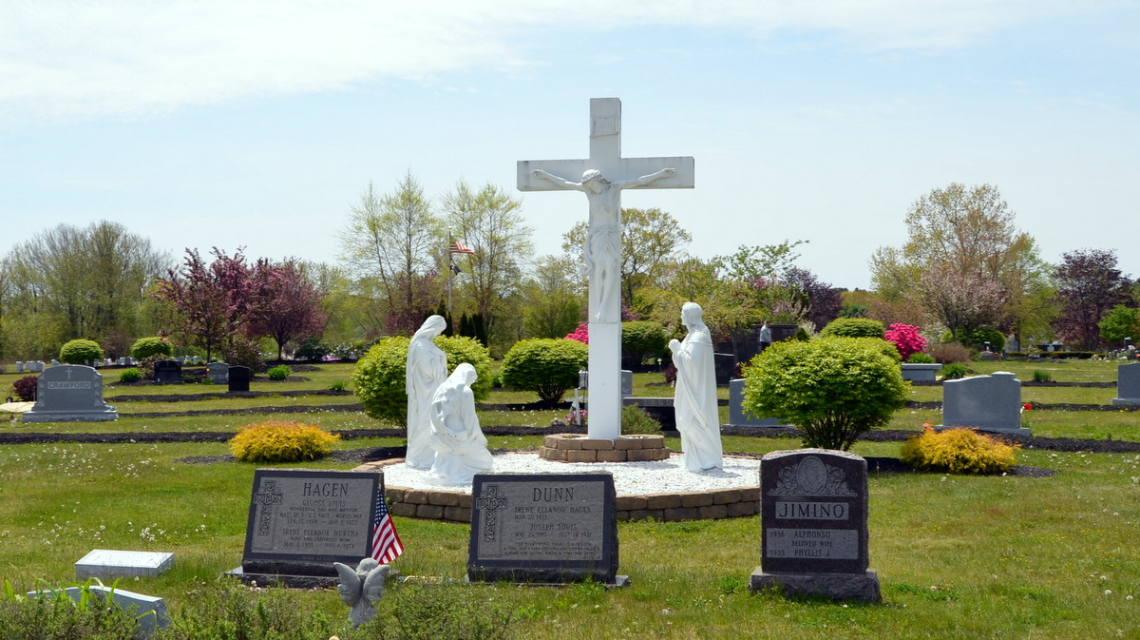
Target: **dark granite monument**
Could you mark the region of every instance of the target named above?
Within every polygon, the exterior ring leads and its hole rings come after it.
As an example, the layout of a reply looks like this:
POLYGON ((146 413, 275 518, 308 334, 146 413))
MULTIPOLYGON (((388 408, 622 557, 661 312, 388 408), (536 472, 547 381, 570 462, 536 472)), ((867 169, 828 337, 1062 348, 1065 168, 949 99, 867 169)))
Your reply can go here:
POLYGON ((590 580, 611 585, 624 585, 629 579, 618 575, 618 545, 616 515, 616 495, 612 474, 476 474, 473 483, 472 520, 468 560, 468 580, 491 582, 503 580, 530 583, 560 583, 590 580))
POLYGON ((106 405, 103 400, 103 385, 102 376, 94 368, 82 365, 60 365, 47 370, 37 378, 36 404, 22 416, 23 423, 102 421, 113 421, 118 419, 116 407, 106 405))
POLYGON ((183 384, 182 373, 182 363, 176 360, 163 360, 155 362, 155 375, 154 379, 156 384, 183 384))
POLYGON ((803 449, 792 451, 778 451, 765 455, 761 462, 761 500, 762 554, 761 565, 752 573, 750 589, 754 591, 776 587, 789 596, 816 595, 838 600, 853 599, 875 602, 881 600, 877 574, 869 569, 868 540, 868 489, 865 459, 852 453, 820 449, 803 449))
POLYGON ((250 368, 244 366, 237 365, 228 367, 228 392, 248 392, 250 389, 250 381, 252 378, 252 372, 250 368))
POLYGON ((371 536, 378 500, 383 498, 383 475, 378 473, 296 470, 259 469, 255 472, 249 512, 242 566, 229 573, 246 581, 256 580, 260 585, 278 582, 297 587, 336 585, 338 578, 332 562, 355 566, 360 560, 371 556, 371 536))

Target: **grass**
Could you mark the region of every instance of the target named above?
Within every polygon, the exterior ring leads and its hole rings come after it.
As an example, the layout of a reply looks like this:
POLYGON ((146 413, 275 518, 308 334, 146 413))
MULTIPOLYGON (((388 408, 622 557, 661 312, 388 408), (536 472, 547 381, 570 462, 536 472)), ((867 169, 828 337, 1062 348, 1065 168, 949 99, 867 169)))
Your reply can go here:
MULTIPOLYGON (((1061 453, 1023 449, 1018 463, 1056 470, 1050 478, 949 476, 935 473, 880 474, 872 470, 870 477, 870 562, 881 578, 884 603, 873 605, 797 600, 747 592, 748 575, 759 563, 759 518, 675 523, 620 523, 621 573, 631 575, 633 586, 608 592, 593 585, 529 589, 494 584, 476 587, 489 599, 514 602, 524 614, 520 629, 526 638, 832 638, 836 637, 947 638, 1033 638, 1140 637, 1140 559, 1132 543, 1140 520, 1140 455, 1061 453)), ((240 564, 254 466, 236 463, 185 464, 181 458, 228 454, 225 443, 0 446, 0 576, 23 589, 43 578, 54 584, 73 582, 74 562, 94 548, 174 551, 175 568, 163 577, 121 583, 120 587, 164 597, 176 612, 191 589, 240 564)), ((461 578, 465 573, 468 525, 395 518, 407 551, 394 565, 405 574, 461 578)), ((1140 440, 1140 412, 1032 411, 1024 415, 1037 436, 1140 440)), ((0 426, 3 431, 232 431, 265 415, 128 418, 116 422, 0 426)), ((275 419, 315 422, 329 429, 369 429, 385 426, 357 412, 274 414, 275 419)), ((724 451, 760 454, 799 446, 795 439, 725 436, 724 451)), ((1053 379, 1077 381, 1116 369, 1084 361, 1051 364, 1053 379)), ((539 427, 566 412, 483 412, 486 426, 510 420, 539 427)), ((917 430, 940 421, 940 412, 905 409, 897 412, 889 428, 917 430)), ((275 397, 229 400, 236 407, 314 405, 319 397, 275 397)), ((313 389, 326 388, 325 378, 349 379, 349 369, 335 364, 330 372, 304 372, 310 383, 279 383, 313 389)), ((345 615, 334 590, 300 594, 333 617, 345 615)), ((859 442, 853 451, 865 456, 897 456, 900 443, 859 442)), ((337 450, 400 445, 402 438, 365 438, 338 442, 337 450)), ((539 445, 541 437, 489 437, 490 447, 518 449, 539 445)), ((1060 402, 1071 389, 1041 387, 1039 402, 1060 402)), ((348 470, 353 464, 324 461, 280 466, 348 470)), ((668 388, 645 386, 661 376, 637 374, 634 394, 668 388)), ((122 411, 153 411, 157 403, 121 402, 122 411)), ((173 403, 166 410, 197 409, 217 401, 173 403)), ((1025 373, 997 362, 1026 380, 1043 363, 1027 363, 1025 373)), ((517 396, 495 392, 490 402, 518 402, 517 396)), ((202 393, 212 387, 157 387, 202 393)), ((668 438, 668 447, 679 449, 679 439, 668 438)), ((15 379, 15 374, 4 374, 0 385, 15 379)), ((255 391, 271 384, 254 382, 255 391)))

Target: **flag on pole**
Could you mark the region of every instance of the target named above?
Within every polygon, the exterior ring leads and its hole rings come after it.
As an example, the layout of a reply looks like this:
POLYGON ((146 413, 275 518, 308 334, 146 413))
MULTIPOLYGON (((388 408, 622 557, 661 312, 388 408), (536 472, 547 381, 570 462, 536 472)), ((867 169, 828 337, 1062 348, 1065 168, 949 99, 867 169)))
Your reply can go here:
POLYGON ((383 491, 377 491, 377 500, 371 547, 371 554, 374 559, 383 564, 387 564, 403 553, 404 547, 397 533, 383 498, 383 491))
POLYGON ((454 254, 475 254, 474 250, 458 240, 455 240, 449 248, 449 253, 454 254))

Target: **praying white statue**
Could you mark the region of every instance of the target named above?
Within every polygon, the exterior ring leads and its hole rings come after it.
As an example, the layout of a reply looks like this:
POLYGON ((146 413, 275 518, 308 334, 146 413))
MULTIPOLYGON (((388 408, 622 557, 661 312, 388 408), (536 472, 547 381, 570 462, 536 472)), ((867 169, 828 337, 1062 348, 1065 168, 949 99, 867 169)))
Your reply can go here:
POLYGON ((462 362, 436 391, 431 404, 432 446, 435 452, 435 460, 427 478, 439 484, 462 485, 471 483, 476 472, 491 471, 493 463, 491 454, 487 448, 487 440, 482 432, 476 412, 474 396, 470 386, 477 380, 477 372, 471 364, 462 362))
POLYGON ((447 363, 446 354, 434 344, 434 338, 440 335, 446 326, 446 320, 438 315, 431 315, 411 339, 406 362, 407 423, 407 445, 406 464, 413 468, 430 469, 435 459, 435 452, 431 445, 431 426, 430 407, 435 391, 447 378, 447 363))
POLYGON ((660 179, 674 176, 676 172, 674 168, 666 168, 651 174, 630 180, 611 183, 599 170, 591 169, 584 172, 580 182, 572 182, 539 169, 531 172, 533 176, 544 179, 563 188, 584 192, 589 200, 590 211, 587 235, 583 248, 584 272, 589 278, 589 311, 593 322, 619 322, 621 317, 610 317, 614 309, 620 309, 620 304, 613 304, 612 300, 620 296, 622 241, 622 228, 620 212, 620 191, 625 188, 647 185, 660 179))
POLYGON ((673 339, 669 344, 677 374, 674 404, 677 428, 680 434, 685 468, 693 473, 722 467, 722 449, 717 401, 713 347, 710 331, 703 322, 703 310, 697 303, 687 302, 682 307, 682 323, 688 331, 683 341, 673 339))
POLYGON ((354 571, 350 566, 337 562, 333 564, 340 578, 340 583, 337 588, 341 599, 349 608, 349 618, 356 627, 368 622, 375 616, 378 604, 382 596, 385 582, 390 570, 389 565, 380 565, 374 558, 364 558, 354 571))

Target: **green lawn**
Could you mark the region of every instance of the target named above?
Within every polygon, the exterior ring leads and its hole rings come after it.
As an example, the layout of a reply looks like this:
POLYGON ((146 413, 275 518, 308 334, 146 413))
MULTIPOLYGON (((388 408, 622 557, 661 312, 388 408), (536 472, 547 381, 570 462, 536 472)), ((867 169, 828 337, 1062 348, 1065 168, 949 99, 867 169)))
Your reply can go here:
MULTIPOLYGON (((620 523, 621 572, 633 578, 630 588, 608 591, 591 586, 521 589, 505 585, 473 586, 488 599, 516 604, 524 614, 520 627, 525 638, 839 638, 1039 638, 1140 637, 1140 586, 1140 558, 1133 543, 1140 526, 1140 455, 1067 453, 1023 449, 1018 463, 1057 471, 1053 477, 967 477, 932 473, 870 474, 870 562, 881 578, 884 602, 876 605, 788 600, 746 592, 747 577, 759 563, 760 529, 758 517, 681 523, 620 523)), ((114 445, 0 445, 0 577, 28 589, 39 579, 65 584, 74 578, 73 563, 93 548, 174 551, 176 568, 160 578, 130 581, 121 587, 167 598, 175 612, 187 604, 187 591, 240 564, 254 465, 234 463, 186 464, 181 458, 228 454, 223 443, 130 444, 114 445)), ((174 403, 117 402, 125 416, 115 423, 0 426, 0 431, 34 432, 235 431, 240 425, 269 418, 313 422, 331 430, 387 427, 358 412, 310 412, 267 415, 130 418, 129 412, 193 410, 229 401, 235 407, 317 405, 328 396, 269 397, 174 403)), ((395 518, 407 551, 393 566, 405 574, 462 578, 470 529, 466 525, 395 518)), ((1029 411, 1025 416, 1037 436, 1140 440, 1140 412, 1029 411)), ((725 436, 724 451, 759 454, 798 446, 795 439, 725 436)), ((482 413, 483 424, 547 424, 562 411, 488 412, 482 413)), ((1053 363, 1055 380, 1115 374, 1115 367, 1101 363, 1053 363)), ((284 383, 295 390, 327 388, 331 380, 351 377, 348 365, 331 365, 328 371, 305 374, 311 382, 284 383)), ((938 411, 903 409, 888 428, 916 430, 941 419, 938 411)), ((303 600, 338 617, 345 615, 334 591, 301 593, 303 600)), ((657 374, 637 374, 635 395, 669 394, 657 374)), ((865 456, 897 456, 899 444, 859 442, 853 451, 865 456)), ((489 437, 490 447, 519 449, 539 445, 541 437, 489 437)), ((1100 392, 1094 389, 1039 388, 1032 401, 1058 404, 1072 391, 1100 392)), ((340 440, 337 449, 400 445, 401 438, 340 440)), ((193 385, 161 388, 155 392, 201 393, 218 389, 193 385)), ((327 461, 282 466, 349 469, 354 465, 327 461)), ((519 393, 494 392, 489 402, 518 402, 519 393)), ((117 389, 117 395, 140 395, 139 388, 117 389)), ((285 388, 258 381, 253 389, 285 388)), ((16 379, 11 373, 0 376, 0 385, 16 379)))

